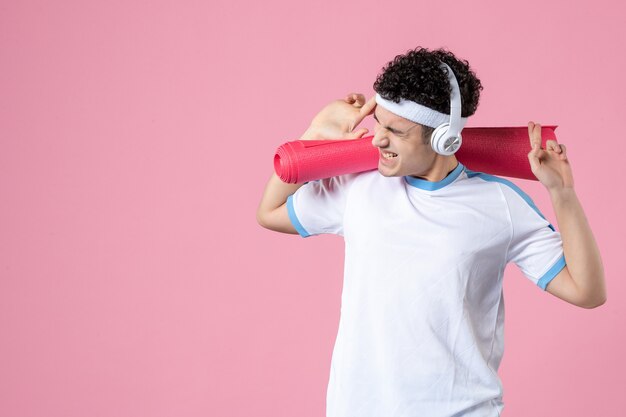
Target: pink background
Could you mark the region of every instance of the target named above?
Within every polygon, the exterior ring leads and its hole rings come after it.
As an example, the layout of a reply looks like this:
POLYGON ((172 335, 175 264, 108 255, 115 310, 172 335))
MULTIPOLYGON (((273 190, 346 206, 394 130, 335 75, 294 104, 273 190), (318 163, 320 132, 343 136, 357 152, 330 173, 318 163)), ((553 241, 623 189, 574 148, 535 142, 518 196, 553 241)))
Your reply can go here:
MULTIPOLYGON (((525 125, 529 120, 560 125, 556 135, 568 148, 579 193, 603 255, 609 299, 600 309, 584 310, 567 304, 536 288, 512 266, 506 275, 506 351, 500 371, 504 384, 505 416, 621 416, 626 377, 623 348, 625 321, 623 243, 625 205, 620 181, 626 146, 623 137, 625 50, 624 6, 618 1, 497 2, 292 2, 172 1, 23 1, 0 4, 0 416, 35 416, 323 416, 331 353, 337 329, 343 264, 343 241, 334 235, 309 238, 273 233, 256 225, 255 212, 272 169, 273 151, 283 142, 298 138, 321 106, 352 91, 372 94, 371 86, 381 67, 395 56, 417 46, 446 47, 470 62, 485 86, 479 109, 469 126, 525 125)), ((517 181, 551 221, 556 222, 546 191, 537 182, 517 181)))

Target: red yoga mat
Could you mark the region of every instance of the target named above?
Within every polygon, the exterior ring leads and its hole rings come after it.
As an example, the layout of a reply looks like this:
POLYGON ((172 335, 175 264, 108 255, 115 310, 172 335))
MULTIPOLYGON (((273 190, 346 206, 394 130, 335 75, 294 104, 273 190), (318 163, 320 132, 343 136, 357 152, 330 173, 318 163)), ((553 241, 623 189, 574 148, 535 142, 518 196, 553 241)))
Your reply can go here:
MULTIPOLYGON (((378 148, 372 146, 372 135, 361 139, 304 141, 298 140, 285 143, 277 149, 274 159, 274 166, 276 173, 283 182, 295 184, 325 178, 377 169, 379 156, 378 148)), ((469 169, 494 175, 524 179, 537 180, 531 170, 527 156, 531 149, 527 126, 522 127, 486 127, 464 128, 463 133, 463 143, 460 150, 455 154, 458 160, 469 169)), ((556 140, 555 132, 556 126, 542 126, 542 148, 547 140, 556 140)))

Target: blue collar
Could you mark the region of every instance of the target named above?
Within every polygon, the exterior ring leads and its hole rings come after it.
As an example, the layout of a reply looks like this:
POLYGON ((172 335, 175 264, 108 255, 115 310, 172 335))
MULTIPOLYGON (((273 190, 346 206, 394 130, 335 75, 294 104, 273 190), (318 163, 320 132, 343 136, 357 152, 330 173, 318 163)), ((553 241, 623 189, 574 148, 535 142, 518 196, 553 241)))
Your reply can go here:
POLYGON ((405 181, 412 186, 423 190, 432 191, 440 189, 446 186, 454 181, 463 171, 465 167, 459 162, 456 168, 448 174, 445 178, 440 181, 436 182, 432 182, 427 180, 417 178, 410 176, 404 176, 405 181))

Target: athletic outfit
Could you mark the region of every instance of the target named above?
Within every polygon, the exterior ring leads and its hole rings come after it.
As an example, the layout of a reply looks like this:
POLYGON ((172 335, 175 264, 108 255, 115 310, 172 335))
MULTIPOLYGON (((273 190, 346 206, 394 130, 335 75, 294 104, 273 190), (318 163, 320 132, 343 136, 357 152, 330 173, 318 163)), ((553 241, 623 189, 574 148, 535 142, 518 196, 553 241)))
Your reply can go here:
POLYGON ((345 241, 345 263, 340 323, 332 358, 327 397, 327 417, 405 417, 498 416, 502 408, 502 387, 497 372, 503 353, 504 302, 502 294, 502 279, 506 264, 511 261, 517 264, 527 278, 543 289, 565 266, 561 236, 542 215, 529 197, 511 182, 501 178, 468 170, 461 163, 440 182, 432 182, 412 177, 384 177, 377 170, 308 182, 287 199, 289 218, 301 236, 306 237, 325 233, 341 235, 345 241))

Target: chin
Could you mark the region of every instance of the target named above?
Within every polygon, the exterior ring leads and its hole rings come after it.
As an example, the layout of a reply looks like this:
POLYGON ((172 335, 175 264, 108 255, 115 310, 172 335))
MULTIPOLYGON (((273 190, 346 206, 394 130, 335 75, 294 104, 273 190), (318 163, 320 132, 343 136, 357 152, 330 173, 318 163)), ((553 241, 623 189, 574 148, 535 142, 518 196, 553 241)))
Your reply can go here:
POLYGON ((383 166, 384 167, 379 166, 378 168, 378 172, 382 175, 386 177, 393 177, 400 176, 397 172, 393 171, 390 172, 387 168, 383 166))

